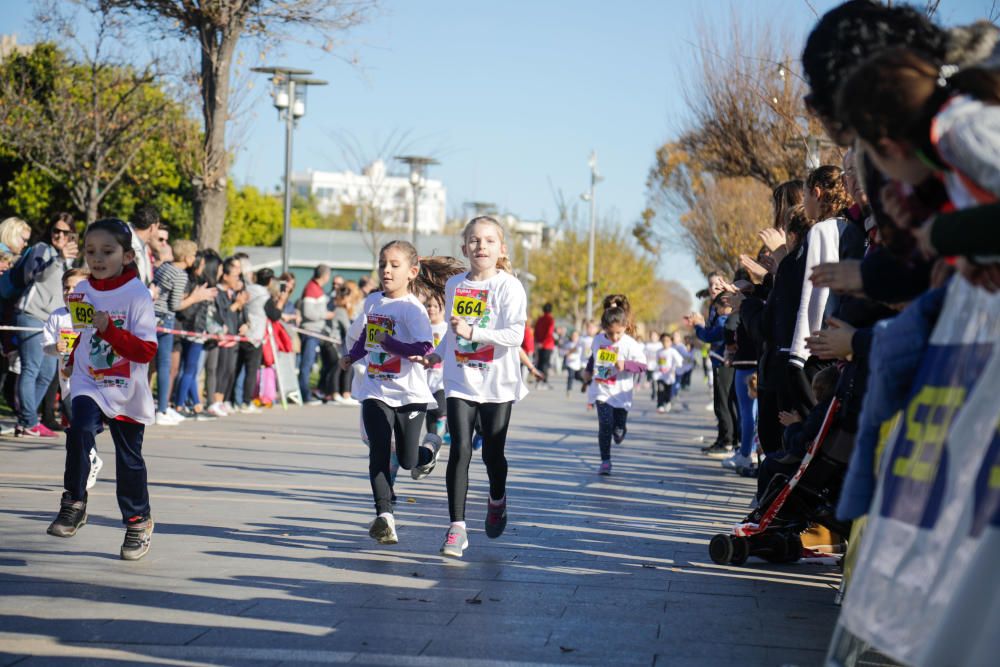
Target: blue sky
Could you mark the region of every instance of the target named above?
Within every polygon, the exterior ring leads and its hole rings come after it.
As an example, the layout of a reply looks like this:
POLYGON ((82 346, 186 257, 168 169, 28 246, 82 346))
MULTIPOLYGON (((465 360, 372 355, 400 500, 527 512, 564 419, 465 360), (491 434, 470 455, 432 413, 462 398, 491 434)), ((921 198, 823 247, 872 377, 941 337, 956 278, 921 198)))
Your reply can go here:
MULTIPOLYGON (((574 202, 589 184, 588 154, 595 149, 604 180, 598 187, 598 208, 626 224, 635 220, 645 204, 645 177, 657 145, 677 134, 686 125, 685 105, 678 81, 691 56, 699 22, 724 26, 734 10, 745 20, 777 20, 792 37, 796 53, 816 17, 809 4, 821 13, 839 3, 826 0, 756 0, 749 2, 692 2, 688 0, 513 0, 507 3, 466 0, 385 0, 371 22, 348 35, 341 57, 359 56, 360 65, 354 67, 325 52, 290 42, 261 62, 307 68, 331 85, 310 90, 307 113, 295 133, 294 170, 347 168, 337 137, 352 137, 363 146, 373 147, 394 131, 409 133, 411 151, 435 156, 442 163, 430 172, 448 187, 449 211, 457 212, 463 201, 486 200, 525 218, 555 218, 554 187, 574 202)), ((246 137, 231 173, 235 180, 271 190, 280 180, 283 167, 283 132, 270 105, 263 76, 255 84, 241 136, 246 137)), ((677 239, 668 239, 659 274, 698 290, 704 281, 677 239)), ((947 25, 980 18, 989 8, 990 0, 943 0, 937 21, 947 25)), ((22 42, 32 41, 29 3, 6 2, 0 33, 18 33, 22 42)))

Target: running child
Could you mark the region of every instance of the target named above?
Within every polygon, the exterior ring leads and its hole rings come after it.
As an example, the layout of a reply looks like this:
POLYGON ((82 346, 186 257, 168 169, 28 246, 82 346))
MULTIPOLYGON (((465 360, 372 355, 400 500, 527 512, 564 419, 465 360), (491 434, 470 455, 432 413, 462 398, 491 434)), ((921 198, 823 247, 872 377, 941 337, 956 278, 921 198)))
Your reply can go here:
POLYGON ((656 371, 659 352, 670 343, 664 343, 663 336, 652 330, 649 335, 649 340, 644 346, 646 357, 647 370, 646 371, 646 380, 650 387, 652 401, 658 399, 658 383, 656 377, 656 371))
POLYGON ((424 371, 409 358, 427 354, 432 348, 433 334, 426 310, 414 293, 421 288, 417 281, 426 282, 416 249, 407 241, 393 241, 382 247, 379 256, 379 271, 382 289, 371 293, 364 301, 361 314, 352 322, 348 337, 356 341, 349 353, 338 361, 342 369, 347 370, 357 361, 366 359, 366 370, 356 379, 357 389, 351 393, 362 402, 361 411, 363 426, 369 445, 369 474, 375 505, 376 517, 369 526, 369 536, 382 544, 397 544, 398 540, 392 508, 391 449, 395 434, 396 456, 400 467, 410 470, 414 480, 426 477, 436 465, 442 439, 429 433, 421 446, 420 436, 426 411, 434 402, 424 371))
MULTIPOLYGON (((73 368, 69 365, 70 352, 79 332, 73 328, 72 318, 68 309, 65 305, 51 313, 43 328, 42 335, 42 349, 47 354, 58 357, 57 376, 59 380, 61 410, 67 424, 72 422, 71 393, 70 376, 73 368)), ((87 268, 67 270, 62 276, 63 298, 75 291, 77 285, 89 275, 87 268)), ((95 486, 99 473, 103 466, 103 462, 98 455, 96 446, 89 452, 90 470, 86 485, 88 490, 95 486)))
POLYGON ((512 275, 502 227, 493 217, 481 216, 471 220, 463 232, 462 252, 470 264, 469 272, 452 277, 445 288, 445 311, 449 316, 450 330, 435 353, 423 361, 432 364, 444 359, 444 380, 451 448, 447 471, 450 524, 440 551, 442 555, 459 558, 469 545, 465 514, 474 427, 483 436, 482 457, 486 466, 490 489, 485 524, 486 537, 498 538, 507 524, 506 497, 507 462, 504 451, 513 404, 528 393, 521 377, 519 351, 527 322, 526 297, 522 284, 512 275))
POLYGON ((663 333, 660 338, 660 348, 656 353, 654 377, 657 390, 657 412, 663 414, 671 411, 671 402, 678 376, 684 362, 681 354, 672 343, 672 338, 671 334, 663 333))
POLYGON ((599 470, 599 475, 610 475, 611 469, 610 445, 613 438, 616 444, 622 444, 627 432, 627 416, 632 404, 633 390, 636 376, 645 372, 646 367, 644 346, 626 332, 629 319, 628 313, 621 307, 614 306, 605 310, 601 319, 602 333, 595 336, 591 361, 586 372, 586 377, 593 380, 588 393, 588 402, 596 406, 599 424, 598 441, 602 461, 599 470))
POLYGON ((91 224, 84 234, 84 250, 91 277, 80 282, 66 298, 74 326, 80 333, 71 352, 72 419, 67 435, 64 486, 59 514, 48 528, 49 535, 71 538, 87 521, 87 483, 96 436, 107 422, 115 447, 117 498, 126 531, 120 554, 123 560, 138 560, 148 553, 154 526, 149 503, 146 466, 142 454, 144 427, 154 422, 154 405, 148 378, 148 364, 156 355, 156 319, 150 292, 138 277, 132 245, 132 234, 127 224, 117 219, 102 219, 91 224))

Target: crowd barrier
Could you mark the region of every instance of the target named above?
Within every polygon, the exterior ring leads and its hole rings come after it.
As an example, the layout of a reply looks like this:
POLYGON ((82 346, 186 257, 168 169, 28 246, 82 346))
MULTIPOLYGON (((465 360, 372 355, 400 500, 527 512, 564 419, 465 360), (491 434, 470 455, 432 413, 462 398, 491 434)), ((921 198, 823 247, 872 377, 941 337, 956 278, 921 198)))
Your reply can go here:
POLYGON ((995 560, 1000 546, 1000 361, 1000 294, 991 295, 956 276, 948 287, 945 302, 920 366, 907 406, 888 435, 879 468, 879 482, 861 539, 856 564, 827 657, 827 667, 850 667, 869 646, 904 664, 918 666, 995 664, 1000 650, 1000 581, 995 560))

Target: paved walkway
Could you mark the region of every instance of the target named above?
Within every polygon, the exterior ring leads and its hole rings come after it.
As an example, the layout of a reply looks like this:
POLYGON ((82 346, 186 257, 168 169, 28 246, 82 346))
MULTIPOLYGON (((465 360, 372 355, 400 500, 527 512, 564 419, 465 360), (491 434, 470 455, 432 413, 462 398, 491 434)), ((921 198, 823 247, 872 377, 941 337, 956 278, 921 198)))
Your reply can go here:
POLYGON ((706 541, 742 516, 753 486, 698 454, 699 437, 712 435, 705 389, 685 396, 692 409, 658 416, 644 396, 631 414, 628 440, 614 451, 614 476, 597 477, 596 416, 586 412, 579 393, 567 400, 562 391, 536 392, 516 408, 508 449, 510 525, 502 539, 488 540, 482 532, 486 490, 484 466, 475 458, 470 493, 470 547, 463 561, 444 560, 437 552, 447 523, 443 465, 421 483, 399 476, 397 519, 401 544, 379 547, 366 536, 371 512, 365 449, 356 438, 358 410, 324 405, 147 431, 146 446, 156 527, 151 554, 136 564, 117 560, 122 533, 116 510, 110 438, 100 437, 107 468, 90 497, 90 523, 73 539, 59 540, 44 533, 58 506, 63 458, 62 443, 0 439, 0 665, 70 664, 263 665, 348 662, 391 665, 585 664, 602 665, 820 665, 838 611, 832 602, 839 579, 831 567, 808 564, 773 566, 753 559, 743 567, 719 567, 709 561, 706 541))

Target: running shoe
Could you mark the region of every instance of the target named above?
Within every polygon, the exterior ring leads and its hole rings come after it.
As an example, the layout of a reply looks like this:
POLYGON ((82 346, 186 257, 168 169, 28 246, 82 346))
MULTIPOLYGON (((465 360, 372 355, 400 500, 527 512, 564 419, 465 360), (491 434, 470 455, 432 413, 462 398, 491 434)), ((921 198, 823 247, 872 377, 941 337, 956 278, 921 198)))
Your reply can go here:
POLYGON ((656 410, 657 413, 662 414, 666 412, 666 408, 663 406, 659 406, 656 410))
POLYGON ((181 422, 185 421, 186 417, 173 408, 168 407, 166 413, 177 421, 181 422))
POLYGON ((223 404, 219 402, 217 402, 210 405, 206 410, 207 413, 216 417, 223 418, 229 416, 229 412, 225 408, 223 404))
POLYGON ((604 476, 609 476, 611 473, 611 468, 612 468, 610 460, 605 460, 601 462, 599 469, 598 474, 604 476))
POLYGON ((737 451, 730 456, 722 460, 721 463, 722 467, 733 470, 738 470, 739 468, 749 466, 751 462, 749 457, 746 457, 742 455, 737 451))
POLYGON ((310 407, 322 405, 325 403, 321 399, 313 398, 307 401, 306 401, 304 405, 310 407))
POLYGON ((126 534, 120 552, 120 559, 132 561, 141 559, 148 553, 151 543, 151 537, 154 527, 154 523, 151 517, 134 516, 126 522, 126 534))
POLYGON ((667 403, 665 406, 665 412, 669 413, 670 411, 671 413, 672 405, 671 403, 667 403))
POLYGON ((342 405, 349 406, 359 406, 362 404, 355 399, 351 397, 343 397, 341 403, 342 405))
POLYGON ((87 523, 86 500, 73 501, 69 493, 64 491, 61 497, 60 510, 56 518, 47 529, 48 534, 59 537, 73 537, 79 529, 87 523))
POLYGON ((626 436, 627 432, 627 427, 622 428, 613 430, 612 435, 613 439, 615 443, 620 445, 624 440, 626 436))
POLYGON ((485 532, 488 538, 493 539, 497 538, 503 534, 507 523, 506 500, 505 497, 499 501, 488 500, 487 512, 485 522, 485 532))
POLYGON ((255 405, 251 403, 240 408, 240 412, 243 414, 259 414, 263 411, 255 405))
POLYGON ((395 528, 394 515, 388 514, 378 516, 370 525, 369 530, 369 536, 381 544, 398 544, 398 537, 395 528))
POLYGON ((96 449, 92 449, 90 453, 90 470, 86 485, 86 489, 90 489, 95 486, 100 471, 103 467, 103 461, 97 454, 96 449))
POLYGON ((473 438, 472 445, 473 450, 476 451, 480 450, 482 448, 484 440, 480 434, 476 433, 473 438))
POLYGON ((197 421, 214 421, 218 418, 206 410, 194 412, 194 419, 197 421))
POLYGON ((411 477, 415 480, 420 480, 428 476, 432 471, 436 465, 441 447, 443 443, 442 439, 437 434, 428 433, 424 438, 421 447, 428 449, 431 453, 431 458, 426 464, 415 466, 411 471, 411 477))
POLYGON ((451 525, 448 530, 443 544, 440 550, 441 555, 456 558, 461 558, 465 549, 467 549, 469 545, 466 529, 460 526, 455 525, 451 525))
POLYGON ((28 428, 17 426, 15 430, 15 436, 18 437, 56 438, 57 436, 54 432, 47 428, 44 424, 39 423, 32 427, 28 428))
POLYGON ((732 447, 719 443, 715 443, 710 448, 703 450, 706 455, 713 458, 723 459, 729 457, 733 452, 732 447))

